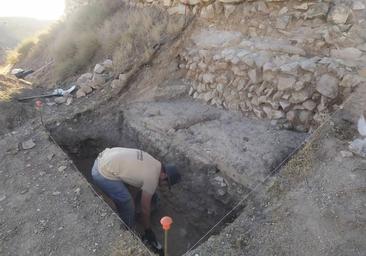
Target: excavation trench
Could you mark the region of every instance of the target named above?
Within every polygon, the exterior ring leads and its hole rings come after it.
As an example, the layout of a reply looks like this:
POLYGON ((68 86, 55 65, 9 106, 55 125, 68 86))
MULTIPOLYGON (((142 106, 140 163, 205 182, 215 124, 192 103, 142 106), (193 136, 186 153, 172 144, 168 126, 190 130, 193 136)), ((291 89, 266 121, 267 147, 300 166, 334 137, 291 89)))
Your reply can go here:
MULTIPOLYGON (((163 162, 175 162, 181 173, 183 178, 181 183, 173 187, 171 191, 167 190, 158 190, 160 201, 157 208, 152 214, 153 229, 162 243, 163 233, 159 223, 161 217, 168 215, 173 218, 174 223, 169 235, 169 247, 170 255, 182 255, 189 249, 239 201, 228 192, 217 197, 217 191, 228 189, 223 181, 219 186, 216 181, 212 183, 212 178, 220 171, 214 166, 195 160, 189 159, 174 148, 162 148, 159 142, 155 144, 135 131, 124 118, 123 112, 114 113, 110 112, 89 112, 76 116, 70 120, 60 123, 53 124, 48 127, 54 139, 69 156, 86 179, 91 183, 91 169, 97 155, 107 147, 126 147, 142 149, 163 162)), ((225 225, 233 221, 240 209, 227 217, 220 227, 215 229, 215 233, 219 232, 225 225)), ((107 196, 102 195, 106 202, 115 210, 113 203, 107 196)), ((137 227, 137 231, 141 231, 141 227, 137 227)), ((103 194, 97 188, 98 193, 103 194)))

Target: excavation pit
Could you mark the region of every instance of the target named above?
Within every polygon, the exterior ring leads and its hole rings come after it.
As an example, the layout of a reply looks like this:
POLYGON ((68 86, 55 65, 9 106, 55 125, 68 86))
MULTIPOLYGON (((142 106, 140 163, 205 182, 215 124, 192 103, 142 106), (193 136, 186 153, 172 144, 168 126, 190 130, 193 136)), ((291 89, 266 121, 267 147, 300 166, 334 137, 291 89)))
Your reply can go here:
MULTIPOLYGON (((174 102, 140 103, 129 106, 112 106, 95 111, 85 112, 61 123, 54 123, 48 127, 53 137, 74 162, 77 167, 90 183, 90 172, 94 161, 98 154, 108 147, 125 147, 142 149, 163 163, 172 162, 176 164, 182 175, 182 182, 173 187, 171 191, 159 191, 160 206, 152 216, 153 228, 161 241, 163 236, 159 221, 162 216, 169 215, 175 220, 170 234, 169 245, 171 255, 182 255, 199 241, 201 243, 208 239, 211 235, 219 233, 226 225, 234 220, 238 214, 244 210, 245 201, 231 211, 254 188, 263 183, 284 160, 299 147, 307 136, 306 134, 277 129, 267 122, 245 118, 189 101, 174 102), (227 214, 225 219, 220 221, 227 214)), ((113 204, 105 197, 112 208, 113 204)))
MULTIPOLYGON (((200 238, 228 212, 232 209, 237 200, 231 197, 224 179, 217 178, 220 171, 214 165, 210 165, 189 159, 182 155, 178 158, 170 157, 159 148, 140 138, 132 131, 124 121, 123 112, 116 114, 111 114, 102 118, 95 118, 96 113, 90 113, 65 122, 61 124, 56 124, 49 128, 53 137, 61 148, 67 153, 83 176, 92 184, 91 172, 92 166, 99 153, 108 147, 125 147, 142 149, 163 162, 174 162, 178 167, 183 179, 181 183, 173 187, 170 191, 166 189, 157 191, 160 201, 156 210, 152 212, 151 221, 153 229, 161 243, 163 242, 163 231, 160 225, 160 219, 164 216, 172 216, 174 223, 169 233, 169 247, 170 255, 182 255, 200 240, 200 238), (221 194, 219 199, 217 193, 221 194)), ((212 234, 216 234, 227 224, 234 220, 241 207, 228 216, 212 234)), ((112 201, 95 186, 93 186, 115 212, 116 209, 112 201)), ((143 228, 137 224, 136 232, 141 233, 143 228)), ((203 239, 201 243, 208 239, 203 239)))

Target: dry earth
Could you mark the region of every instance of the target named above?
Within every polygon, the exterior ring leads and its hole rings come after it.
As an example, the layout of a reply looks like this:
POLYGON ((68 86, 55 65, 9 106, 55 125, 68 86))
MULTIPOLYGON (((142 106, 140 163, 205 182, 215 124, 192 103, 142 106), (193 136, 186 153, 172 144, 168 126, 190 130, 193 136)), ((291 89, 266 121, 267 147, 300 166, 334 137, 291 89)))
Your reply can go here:
MULTIPOLYGON (((365 85, 361 83, 341 107, 309 137, 307 133, 281 129, 276 122, 243 116, 241 112, 223 110, 187 96, 194 82, 185 80, 186 72, 179 67, 182 62, 180 55, 190 43, 191 34, 200 31, 202 24, 192 22, 179 37, 162 40, 149 60, 143 63, 114 83, 124 85, 115 87, 108 81, 79 98, 68 96, 61 100, 73 99, 68 104, 52 98, 43 100, 42 111, 35 111, 34 101, 22 103, 15 101, 16 97, 46 92, 8 77, 0 76, 0 255, 150 255, 138 238, 120 227, 121 222, 110 206, 100 198, 88 182, 91 163, 97 154, 107 146, 125 146, 142 148, 163 161, 175 162, 182 172, 183 182, 171 191, 160 191, 161 207, 153 216, 155 231, 162 237, 158 221, 163 214, 170 214, 176 219, 170 238, 171 255, 262 255, 366 255, 365 177, 366 161, 358 156, 345 157, 339 152, 348 150, 348 143, 358 136, 355 123, 361 112, 365 110, 365 85)), ((317 18, 313 24, 322 27, 325 21, 317 18)), ((275 7, 277 11, 293 15, 292 11, 275 7)), ((229 29, 224 24, 217 24, 219 29, 229 29)), ((320 4, 312 4, 310 11, 320 4)), ((226 4, 224 16, 229 9, 226 4)))

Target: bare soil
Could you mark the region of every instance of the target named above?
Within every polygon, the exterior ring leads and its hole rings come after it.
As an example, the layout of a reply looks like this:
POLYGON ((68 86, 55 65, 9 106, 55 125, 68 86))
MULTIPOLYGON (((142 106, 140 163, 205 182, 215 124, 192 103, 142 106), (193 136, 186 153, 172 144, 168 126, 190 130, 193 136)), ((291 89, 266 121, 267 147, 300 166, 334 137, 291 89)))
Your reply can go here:
MULTIPOLYGON (((163 161, 176 163, 183 175, 183 181, 170 192, 161 191, 161 206, 153 216, 154 229, 161 240, 162 236, 158 221, 162 215, 169 214, 175 220, 170 238, 171 255, 181 255, 193 246, 205 233, 210 232, 186 255, 363 255, 365 242, 365 161, 355 156, 348 159, 340 158, 339 151, 347 148, 347 142, 356 136, 354 125, 358 112, 365 109, 364 91, 359 91, 345 107, 315 133, 309 143, 279 172, 274 172, 288 156, 296 151, 308 135, 279 129, 268 121, 246 118, 237 113, 230 113, 187 98, 187 84, 178 68, 177 54, 183 40, 167 40, 150 61, 141 65, 130 79, 127 87, 120 91, 114 91, 108 84, 101 90, 73 102, 70 106, 44 104, 42 113, 45 126, 40 124, 40 112, 26 112, 35 102, 22 103, 1 100, 0 116, 5 122, 0 132, 0 255, 147 255, 151 254, 134 234, 121 228, 122 222, 88 182, 90 166, 97 153, 106 147, 125 146, 141 148, 163 161), (30 139, 36 144, 33 148, 24 150, 20 144, 30 139), (231 213, 211 231, 220 219, 239 203, 238 210, 231 213)), ((190 33, 191 26, 183 33, 182 38, 190 33)), ((39 93, 34 87, 28 93, 39 93)), ((12 81, 13 87, 17 88, 16 81, 12 81)))

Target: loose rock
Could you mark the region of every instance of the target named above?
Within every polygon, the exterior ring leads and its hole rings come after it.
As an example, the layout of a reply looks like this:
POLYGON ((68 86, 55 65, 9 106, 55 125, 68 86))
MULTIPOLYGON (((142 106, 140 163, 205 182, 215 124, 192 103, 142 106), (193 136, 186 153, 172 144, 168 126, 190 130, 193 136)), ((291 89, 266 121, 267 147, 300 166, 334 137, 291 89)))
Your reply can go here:
POLYGON ((344 158, 349 158, 353 156, 353 153, 349 151, 340 151, 341 156, 344 158))
POLYGON ((94 73, 97 74, 101 74, 105 71, 105 67, 104 66, 100 64, 96 64, 95 68, 94 69, 94 73))
POLYGON ((58 169, 59 172, 62 172, 68 168, 65 166, 60 166, 58 169))
POLYGON ((102 63, 104 64, 102 64, 105 69, 112 70, 113 68, 113 61, 109 59, 106 60, 102 63))
POLYGON ((60 104, 61 104, 65 103, 67 99, 64 97, 58 97, 54 99, 55 103, 60 104))
POLYGON ((31 140, 28 140, 24 142, 22 142, 22 147, 24 150, 28 150, 31 149, 36 146, 36 145, 33 140, 34 139, 29 139, 31 140))
POLYGON ((79 89, 76 93, 76 97, 79 98, 87 96, 86 95, 86 94, 83 90, 79 89))

